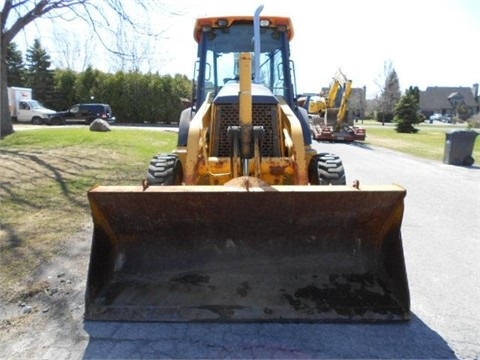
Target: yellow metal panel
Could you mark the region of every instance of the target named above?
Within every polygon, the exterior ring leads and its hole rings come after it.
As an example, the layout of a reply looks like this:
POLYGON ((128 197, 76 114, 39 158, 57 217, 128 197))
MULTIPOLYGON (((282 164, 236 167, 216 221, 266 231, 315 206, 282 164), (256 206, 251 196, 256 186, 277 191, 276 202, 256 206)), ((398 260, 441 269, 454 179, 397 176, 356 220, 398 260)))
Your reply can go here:
POLYGON ((308 174, 308 169, 306 151, 304 144, 302 128, 300 123, 298 119, 286 102, 283 98, 279 98, 282 120, 287 121, 290 129, 291 134, 290 134, 293 141, 293 156, 295 160, 297 168, 296 169, 296 179, 298 185, 305 185, 309 183, 308 174))
POLYGON ((205 128, 205 123, 209 124, 209 119, 211 115, 212 99, 212 94, 208 94, 207 98, 193 118, 190 123, 187 147, 188 149, 184 166, 184 182, 188 185, 195 185, 198 181, 198 173, 199 161, 202 155, 202 149, 201 144, 206 140, 201 137, 205 135, 203 131, 205 128))
MULTIPOLYGON (((296 168, 291 158, 274 158, 266 157, 261 159, 260 168, 260 179, 265 182, 272 185, 295 185, 296 179, 295 174, 296 168)), ((230 158, 224 158, 210 157, 206 163, 206 166, 200 166, 200 174, 203 176, 208 176, 210 179, 209 183, 212 185, 222 185, 232 179, 232 172, 230 158)), ((250 175, 253 176, 255 170, 254 168, 255 164, 251 161, 249 168, 250 175)), ((240 162, 236 162, 236 166, 240 171, 240 162)))

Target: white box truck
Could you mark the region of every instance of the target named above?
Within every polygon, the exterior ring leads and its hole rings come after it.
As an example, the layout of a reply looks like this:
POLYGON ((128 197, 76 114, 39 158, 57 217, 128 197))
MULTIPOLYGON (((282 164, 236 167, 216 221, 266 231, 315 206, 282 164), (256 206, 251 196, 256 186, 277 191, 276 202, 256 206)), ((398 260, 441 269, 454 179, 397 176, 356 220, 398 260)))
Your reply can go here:
POLYGON ((32 88, 8 87, 8 95, 10 114, 13 121, 25 123, 30 123, 40 125, 48 122, 48 115, 55 113, 55 111, 47 108, 37 101, 32 99, 32 88))

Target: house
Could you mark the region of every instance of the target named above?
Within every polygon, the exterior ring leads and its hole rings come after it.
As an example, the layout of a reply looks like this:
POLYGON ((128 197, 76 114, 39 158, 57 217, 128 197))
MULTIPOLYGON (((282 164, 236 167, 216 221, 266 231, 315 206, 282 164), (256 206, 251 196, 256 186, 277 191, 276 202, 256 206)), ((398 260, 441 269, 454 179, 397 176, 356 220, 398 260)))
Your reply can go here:
POLYGON ((474 84, 471 88, 465 87, 427 87, 425 91, 420 91, 419 102, 419 107, 422 114, 427 118, 436 113, 444 115, 446 114, 456 116, 461 105, 466 116, 467 117, 479 113, 480 109, 479 104, 479 96, 478 92, 479 88, 479 84, 474 84))

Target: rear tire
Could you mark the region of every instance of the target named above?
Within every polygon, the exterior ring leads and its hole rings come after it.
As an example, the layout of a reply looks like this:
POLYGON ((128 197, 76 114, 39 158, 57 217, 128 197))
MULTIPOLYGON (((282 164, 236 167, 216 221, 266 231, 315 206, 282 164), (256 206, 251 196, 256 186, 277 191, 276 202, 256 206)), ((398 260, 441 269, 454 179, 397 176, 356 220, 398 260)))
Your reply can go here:
POLYGON ((167 154, 161 153, 154 156, 150 163, 147 173, 147 183, 150 185, 181 185, 183 180, 183 169, 180 160, 177 155, 173 154, 167 154))
POLYGON ((309 182, 313 185, 346 185, 346 180, 344 168, 341 159, 337 155, 329 153, 319 153, 312 158, 309 165, 309 182))

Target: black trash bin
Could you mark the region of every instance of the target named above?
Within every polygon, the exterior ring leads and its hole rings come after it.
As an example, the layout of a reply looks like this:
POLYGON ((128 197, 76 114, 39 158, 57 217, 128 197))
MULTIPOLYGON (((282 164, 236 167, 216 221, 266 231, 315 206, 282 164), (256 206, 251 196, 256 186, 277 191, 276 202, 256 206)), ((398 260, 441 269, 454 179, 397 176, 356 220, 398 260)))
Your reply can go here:
POLYGON ((474 158, 472 156, 475 140, 478 135, 477 131, 471 130, 457 130, 446 133, 446 137, 443 162, 446 164, 455 165, 471 166, 474 162, 474 158))

